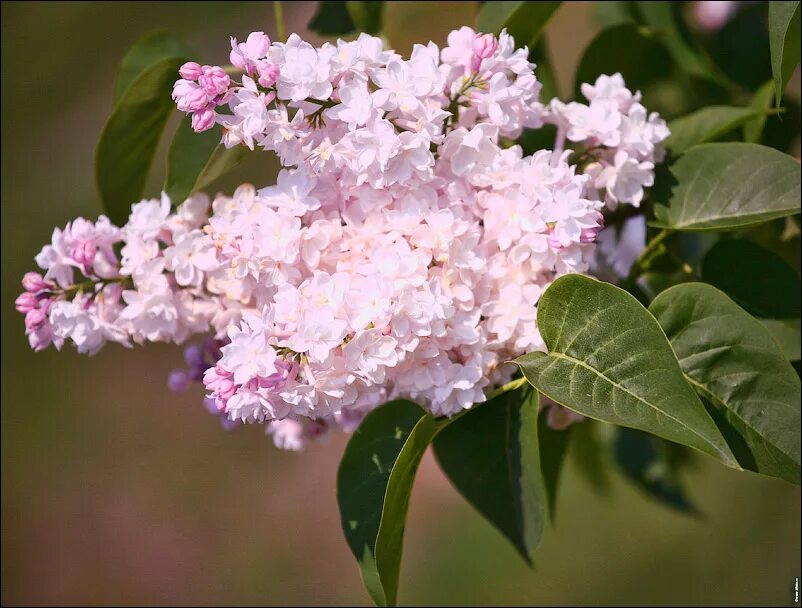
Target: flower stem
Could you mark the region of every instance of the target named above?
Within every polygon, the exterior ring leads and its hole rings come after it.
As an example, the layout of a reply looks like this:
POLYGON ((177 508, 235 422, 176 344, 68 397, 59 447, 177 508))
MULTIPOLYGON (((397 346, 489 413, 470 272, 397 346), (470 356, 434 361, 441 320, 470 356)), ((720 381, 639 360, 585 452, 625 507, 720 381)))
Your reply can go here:
POLYGON ((669 229, 662 229, 648 244, 638 257, 631 267, 629 274, 626 280, 629 283, 634 283, 638 278, 644 272, 646 263, 664 240, 674 232, 669 229))
POLYGON ((274 9, 274 13, 276 25, 277 35, 280 41, 286 41, 286 33, 283 15, 282 3, 278 0, 273 1, 274 9))

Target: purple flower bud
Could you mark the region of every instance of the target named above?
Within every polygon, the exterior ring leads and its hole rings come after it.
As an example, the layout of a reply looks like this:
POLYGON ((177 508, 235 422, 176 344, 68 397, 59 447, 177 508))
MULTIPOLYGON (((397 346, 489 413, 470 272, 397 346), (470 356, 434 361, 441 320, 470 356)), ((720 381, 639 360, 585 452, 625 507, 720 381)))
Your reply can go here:
POLYGON ((187 80, 194 81, 198 80, 202 74, 202 68, 198 63, 194 62, 187 62, 180 67, 179 72, 182 78, 187 80))
POLYGON ((173 392, 183 392, 187 390, 191 384, 191 380, 185 370, 176 369, 169 373, 167 383, 168 389, 173 392))
POLYGON ((204 371, 208 366, 209 367, 204 359, 204 355, 202 347, 196 344, 193 344, 186 347, 184 351, 184 360, 190 368, 203 368, 204 371))

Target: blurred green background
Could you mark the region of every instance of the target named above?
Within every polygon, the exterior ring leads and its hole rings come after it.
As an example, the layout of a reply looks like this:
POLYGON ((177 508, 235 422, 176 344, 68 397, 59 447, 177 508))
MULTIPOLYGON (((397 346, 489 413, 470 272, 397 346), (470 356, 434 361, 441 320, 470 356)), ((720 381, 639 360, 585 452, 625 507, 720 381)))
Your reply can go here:
MULTIPOLYGON (((245 605, 369 604, 355 563, 341 535, 335 495, 335 472, 347 437, 336 435, 298 455, 277 451, 258 426, 225 433, 200 405, 201 389, 176 397, 165 388, 166 371, 181 364, 181 349, 164 345, 129 351, 112 345, 94 359, 77 355, 70 349, 32 354, 24 338, 22 318, 13 308, 21 277, 53 230, 78 215, 95 218, 101 211, 93 183, 92 151, 110 107, 116 64, 129 46, 144 32, 161 27, 186 38, 208 62, 226 61, 229 35, 243 36, 254 29, 275 33, 271 2, 16 3, 2 3, 2 605, 245 605)), ((793 578, 800 573, 800 489, 776 480, 728 470, 703 456, 685 478, 702 517, 685 517, 653 503, 622 479, 614 478, 609 492, 600 496, 580 477, 574 459, 569 459, 562 484, 557 522, 547 533, 532 570, 526 567, 511 547, 455 493, 428 455, 419 474, 411 504, 401 577, 402 604, 583 605, 793 605, 793 578)), ((473 23, 477 3, 388 2, 387 36, 402 53, 416 40, 443 43, 450 28, 473 23)), ((561 9, 550 28, 550 45, 562 91, 569 90, 578 58, 596 29, 587 3, 571 3, 561 9)), ((229 189, 238 179, 269 183, 276 164, 263 153, 218 188, 229 189)), ((284 3, 288 30, 303 32, 316 3, 284 3)), ((162 174, 156 166, 148 193, 157 195, 162 174)))

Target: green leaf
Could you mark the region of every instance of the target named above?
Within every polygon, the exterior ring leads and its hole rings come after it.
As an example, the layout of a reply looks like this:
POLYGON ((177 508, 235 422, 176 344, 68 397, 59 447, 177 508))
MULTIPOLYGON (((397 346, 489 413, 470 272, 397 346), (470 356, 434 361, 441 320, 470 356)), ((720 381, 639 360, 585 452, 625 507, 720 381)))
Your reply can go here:
POLYGON ((643 432, 619 427, 616 431, 613 447, 613 452, 616 464, 628 479, 649 496, 661 503, 685 513, 693 514, 699 512, 688 499, 679 477, 679 472, 683 462, 683 447, 663 440, 643 432))
POLYGON ((607 460, 607 443, 603 431, 616 428, 597 421, 593 419, 588 419, 572 426, 570 430, 572 436, 570 454, 579 474, 591 487, 597 494, 605 495, 610 492, 610 478, 607 460))
POLYGON ((665 143, 665 147, 676 155, 680 155, 693 146, 715 140, 746 123, 761 112, 751 107, 713 106, 709 106, 690 114, 676 119, 669 123, 671 134, 665 143))
POLYGON ((768 147, 746 143, 711 143, 696 146, 687 151, 669 170, 676 181, 667 206, 658 205, 654 208, 657 219, 652 225, 677 230, 727 230, 746 227, 781 217, 797 214, 800 210, 800 164, 791 157, 768 147))
MULTIPOLYGON (((155 31, 146 34, 142 37, 132 46, 124 57, 121 63, 114 92, 114 100, 115 106, 130 85, 148 68, 159 61, 169 58, 182 58, 182 63, 193 54, 190 48, 182 41, 174 37, 165 31, 155 31)), ((179 78, 176 73, 174 78, 179 78)))
POLYGON ((671 70, 670 57, 653 30, 640 27, 632 23, 626 23, 601 31, 586 48, 579 63, 575 78, 574 95, 576 100, 582 98, 581 83, 594 83, 599 75, 620 72, 631 90, 643 89, 646 85, 668 76, 671 70))
POLYGON ((221 143, 221 127, 217 127, 201 133, 195 133, 192 129, 190 120, 186 119, 181 121, 172 141, 168 155, 168 162, 164 188, 174 205, 178 205, 192 194, 227 172, 235 166, 246 156, 248 150, 244 145, 227 149, 221 143))
POLYGON ((802 357, 802 333, 800 330, 800 319, 788 320, 760 319, 760 321, 774 340, 780 350, 785 356, 789 362, 799 361, 802 357))
POLYGON ((310 21, 308 26, 311 31, 324 36, 333 36, 349 34, 356 30, 356 26, 352 18, 346 2, 337 0, 326 0, 318 3, 318 7, 316 12, 310 21))
POLYGON ((665 335, 655 319, 632 295, 613 285, 580 275, 566 275, 559 278, 546 290, 538 305, 538 327, 548 349, 548 354, 539 352, 526 354, 515 360, 534 387, 553 400, 584 415, 615 424, 645 431, 709 454, 734 467, 738 465, 715 425, 685 378, 665 335))
POLYGON ((437 433, 449 420, 437 421, 411 401, 397 400, 388 403, 368 414, 350 440, 339 467, 337 481, 337 493, 343 528, 348 544, 359 563, 364 583, 374 602, 381 606, 392 606, 396 603, 405 520, 415 473, 427 447, 437 433))
POLYGON ((593 16, 595 21, 600 27, 605 28, 611 27, 627 23, 637 23, 639 19, 636 15, 634 7, 632 2, 617 0, 609 0, 609 1, 593 3, 592 8, 593 16))
POLYGON ((800 380, 772 338, 761 324, 718 289, 702 283, 688 283, 670 288, 658 295, 649 308, 658 320, 669 338, 687 378, 697 391, 712 403, 720 425, 742 467, 799 484, 800 468, 800 380))
POLYGON ((382 22, 384 6, 384 1, 347 1, 345 4, 351 19, 355 25, 356 30, 373 35, 379 34, 382 28, 382 22))
POLYGON ((774 82, 768 81, 755 93, 750 103, 750 107, 754 108, 758 113, 754 118, 746 122, 743 127, 743 136, 745 142, 752 143, 759 143, 762 137, 764 127, 768 117, 768 110, 771 106, 774 95, 774 82))
POLYGON ((673 58, 675 63, 690 75, 707 80, 727 88, 731 87, 731 83, 721 72, 710 58, 702 50, 691 45, 680 31, 676 12, 679 8, 676 2, 662 1, 650 1, 646 2, 635 2, 634 4, 644 23, 662 32, 661 41, 673 58))
POLYGON ((433 441, 434 451, 441 468, 458 491, 511 542, 526 561, 532 564, 532 554, 541 538, 544 522, 544 501, 538 442, 538 394, 527 385, 515 391, 506 392, 469 411, 442 430, 433 441))
POLYGON ((537 42, 545 26, 559 7, 561 2, 544 1, 540 2, 514 1, 488 1, 483 4, 478 15, 476 27, 477 31, 498 34, 504 27, 512 35, 519 47, 526 44, 531 50, 537 42))
POLYGON ((703 258, 701 266, 701 278, 724 292, 748 312, 759 317, 774 319, 790 319, 799 318, 802 313, 802 304, 800 300, 801 283, 799 274, 777 254, 751 241, 744 239, 725 239, 716 243, 703 258))
POLYGON ((124 223, 129 215, 131 204, 139 200, 142 195, 146 177, 164 127, 174 108, 170 93, 179 67, 184 62, 184 58, 168 58, 159 61, 147 68, 132 82, 116 105, 102 132, 95 152, 95 178, 102 202, 111 220, 119 224, 124 223))
POLYGON ((556 504, 559 481, 567 452, 574 425, 565 429, 560 430, 551 428, 547 423, 548 419, 545 411, 543 415, 538 417, 537 427, 538 431, 538 442, 540 450, 540 465, 542 473, 545 496, 550 520, 554 521, 556 517, 556 504))
POLYGON ((769 38, 771 53, 771 62, 774 81, 775 103, 779 107, 784 91, 794 69, 800 60, 800 1, 770 1, 769 6, 769 38))

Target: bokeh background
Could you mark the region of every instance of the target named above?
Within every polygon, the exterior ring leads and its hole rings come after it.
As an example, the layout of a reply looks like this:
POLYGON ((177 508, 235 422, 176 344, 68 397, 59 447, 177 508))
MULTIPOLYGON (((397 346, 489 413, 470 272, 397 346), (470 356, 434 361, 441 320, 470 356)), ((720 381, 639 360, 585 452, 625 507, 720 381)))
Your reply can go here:
MULTIPOLYGON (((94 359, 52 350, 35 354, 28 349, 21 319, 12 306, 21 278, 54 228, 79 215, 94 218, 102 211, 93 184, 93 148, 110 108, 116 65, 128 47, 145 31, 163 27, 186 38, 207 61, 225 61, 229 36, 260 30, 275 34, 270 2, 2 3, 2 598, 2 605, 322 605, 368 605, 356 565, 341 534, 335 495, 335 472, 347 438, 337 435, 299 455, 278 451, 257 426, 228 433, 200 406, 201 389, 177 397, 165 389, 166 372, 182 362, 178 347, 158 346, 130 351, 111 345, 94 359)), ((655 504, 621 478, 612 477, 608 492, 597 494, 581 475, 570 453, 560 493, 558 519, 547 533, 530 570, 507 543, 447 484, 430 455, 424 460, 412 498, 401 577, 401 603, 421 605, 617 605, 793 605, 793 579, 800 574, 800 488, 748 473, 735 473, 702 456, 684 478, 702 516, 687 517, 655 504)), ((405 52, 415 40, 443 43, 450 28, 473 23, 477 5, 471 2, 388 2, 386 32, 394 47, 405 52)), ((598 26, 587 3, 566 3, 551 25, 549 42, 562 92, 569 91, 576 63, 598 26)), ((239 180, 268 184, 277 169, 269 154, 262 154, 217 188, 228 189, 239 180)), ((288 29, 303 32, 316 3, 284 3, 288 29)), ((157 195, 162 174, 157 162, 148 191, 157 195)), ((799 99, 798 74, 790 97, 799 99)))

